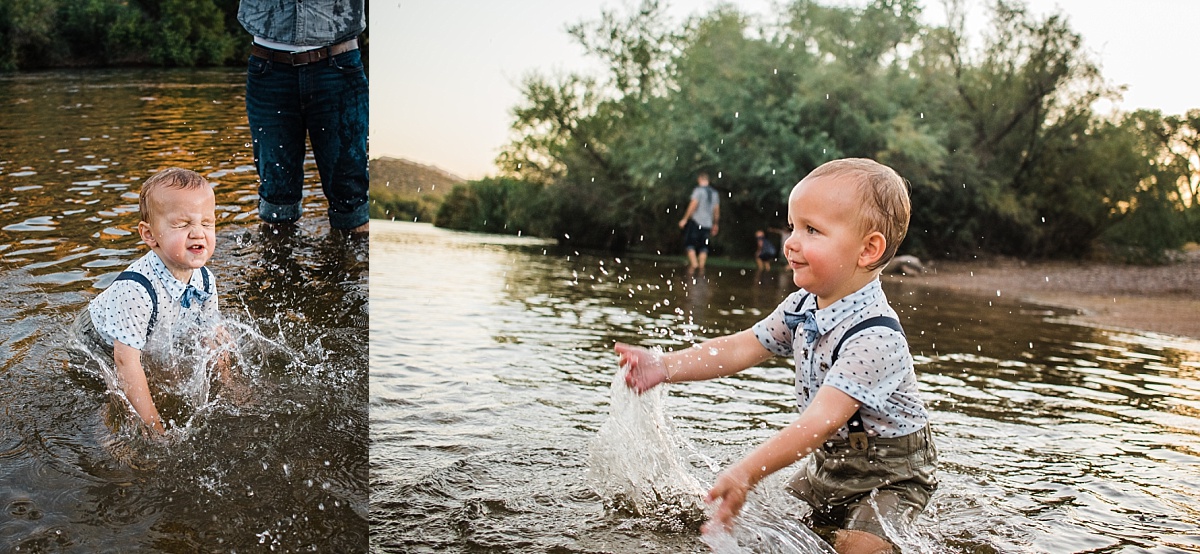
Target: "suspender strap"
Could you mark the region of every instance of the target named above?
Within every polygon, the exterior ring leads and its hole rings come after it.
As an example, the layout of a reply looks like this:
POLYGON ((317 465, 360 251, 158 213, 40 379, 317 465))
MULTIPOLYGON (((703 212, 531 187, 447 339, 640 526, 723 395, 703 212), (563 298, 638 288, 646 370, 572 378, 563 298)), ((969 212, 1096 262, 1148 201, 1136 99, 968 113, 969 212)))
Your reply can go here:
POLYGON ((897 319, 886 316, 876 316, 867 319, 855 325, 845 333, 834 349, 831 361, 831 366, 837 361, 842 347, 847 340, 856 334, 868 328, 881 326, 889 328, 898 332, 904 335, 904 332, 899 321, 897 319))
MULTIPOLYGON (((118 275, 114 282, 124 280, 133 281, 142 285, 148 293, 152 302, 152 308, 150 317, 146 332, 148 337, 150 332, 154 329, 157 317, 158 305, 158 299, 154 287, 146 276, 138 272, 124 271, 118 275)), ((211 278, 209 270, 205 267, 200 267, 204 291, 211 294, 212 292, 211 278)))
POLYGON ((203 288, 205 292, 211 294, 212 292, 210 284, 210 272, 208 271, 206 266, 202 266, 200 269, 203 281, 203 288))
POLYGON ((148 326, 146 331, 148 335, 154 328, 157 316, 158 299, 154 288, 146 276, 140 273, 128 271, 124 271, 118 275, 114 282, 124 280, 134 281, 144 286, 152 301, 152 310, 148 326))
MULTIPOLYGON (((845 333, 835 347, 831 359, 831 366, 837 362, 843 344, 852 336, 866 329, 874 327, 885 327, 895 330, 903 335, 904 332, 899 321, 894 318, 883 316, 877 316, 867 319, 855 325, 845 333)), ((857 410, 848 420, 849 440, 852 450, 863 451, 867 449, 869 442, 864 423, 861 416, 861 410, 857 410)))

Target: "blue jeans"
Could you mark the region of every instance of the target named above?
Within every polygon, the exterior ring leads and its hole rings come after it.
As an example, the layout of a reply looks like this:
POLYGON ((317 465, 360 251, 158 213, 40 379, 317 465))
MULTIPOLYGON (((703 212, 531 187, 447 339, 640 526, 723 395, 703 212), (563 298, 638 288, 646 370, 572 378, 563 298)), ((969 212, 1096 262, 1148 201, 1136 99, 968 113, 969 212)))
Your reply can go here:
POLYGON ((253 140, 253 153, 259 176, 259 216, 263 221, 277 223, 297 221, 301 214, 306 134, 310 141, 324 193, 328 201, 330 225, 336 229, 352 229, 368 222, 368 85, 359 51, 352 50, 322 61, 296 67, 251 55, 248 62, 246 97, 247 114, 253 140))

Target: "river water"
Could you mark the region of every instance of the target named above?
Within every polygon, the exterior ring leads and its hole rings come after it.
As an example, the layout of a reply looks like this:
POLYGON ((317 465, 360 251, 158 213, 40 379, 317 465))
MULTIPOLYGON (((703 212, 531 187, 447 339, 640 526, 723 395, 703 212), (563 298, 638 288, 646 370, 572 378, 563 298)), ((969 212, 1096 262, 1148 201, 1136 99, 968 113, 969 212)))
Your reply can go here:
MULTIPOLYGON (((592 452, 609 415, 616 341, 673 349, 748 327, 765 315, 793 288, 782 271, 758 280, 752 271, 714 269, 693 284, 681 274, 680 262, 565 252, 538 240, 449 232, 423 224, 374 222, 371 237, 370 542, 372 552, 707 552, 693 521, 639 516, 608 497, 593 464, 630 458, 642 444, 592 452)), ((940 485, 914 536, 896 538, 907 552, 1154 552, 1200 552, 1200 343, 1185 339, 1080 326, 1056 319, 1060 311, 983 297, 953 295, 889 278, 884 287, 905 326, 940 450, 940 485)), ((791 364, 782 358, 728 379, 671 386, 662 402, 678 457, 694 479, 707 487, 717 472, 795 418, 791 364)), ((750 498, 747 531, 794 530, 800 509, 781 488, 786 474, 767 479, 750 498)))
POLYGON ((310 158, 305 218, 294 230, 278 234, 258 228, 255 172, 244 108, 244 72, 223 70, 165 70, 61 71, 0 76, 0 347, 0 551, 40 552, 363 551, 368 541, 368 422, 367 413, 368 243, 331 234, 310 158), (196 170, 215 183, 218 220, 216 253, 209 266, 218 281, 221 311, 235 338, 234 372, 249 393, 238 396, 209 395, 163 444, 139 439, 112 427, 105 384, 79 368, 66 326, 123 269, 146 252, 136 233, 139 184, 156 169, 174 165, 196 170))

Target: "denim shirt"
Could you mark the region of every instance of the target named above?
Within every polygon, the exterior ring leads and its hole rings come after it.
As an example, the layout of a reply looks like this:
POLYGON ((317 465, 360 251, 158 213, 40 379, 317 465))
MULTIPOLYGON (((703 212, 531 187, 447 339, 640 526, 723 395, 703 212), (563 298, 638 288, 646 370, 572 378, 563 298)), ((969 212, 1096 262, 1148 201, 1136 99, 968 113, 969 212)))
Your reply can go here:
POLYGON ((355 38, 366 29, 365 0, 241 0, 238 11, 238 20, 251 35, 276 42, 299 46, 322 47, 355 38))

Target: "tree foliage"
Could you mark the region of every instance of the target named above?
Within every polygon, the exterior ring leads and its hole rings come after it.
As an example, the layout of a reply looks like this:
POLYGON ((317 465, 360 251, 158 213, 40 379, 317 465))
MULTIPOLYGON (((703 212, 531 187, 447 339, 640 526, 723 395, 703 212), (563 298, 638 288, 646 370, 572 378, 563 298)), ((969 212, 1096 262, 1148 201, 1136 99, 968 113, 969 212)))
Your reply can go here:
POLYGON ((236 22, 237 0, 6 0, 0 3, 0 70, 89 65, 148 64, 167 66, 215 65, 233 61, 240 52, 236 45, 248 43, 249 38, 236 22))
POLYGON ((917 0, 875 0, 862 7, 824 6, 813 0, 796 0, 782 8, 773 21, 757 20, 727 4, 675 26, 657 0, 647 0, 628 14, 603 12, 598 20, 569 27, 570 35, 609 68, 604 76, 530 74, 523 83, 524 102, 514 108, 513 141, 497 158, 502 176, 538 186, 546 234, 592 247, 666 249, 678 244, 677 220, 698 171, 708 172, 722 195, 722 231, 715 246, 734 252, 752 252, 753 229, 783 223, 788 190, 818 164, 840 157, 870 157, 890 165, 911 181, 914 212, 905 251, 927 256, 967 256, 983 252, 1036 257, 1085 256, 1098 247, 1171 248, 1200 236, 1196 155, 1200 153, 1200 110, 1179 117, 1150 112, 1101 116, 1092 109, 1097 100, 1117 98, 1119 90, 1106 83, 1063 14, 1034 18, 1019 1, 997 0, 991 7, 991 24, 979 47, 968 44, 962 3, 950 3, 950 24, 936 27, 922 24, 917 0))
POLYGON ((524 181, 501 178, 486 178, 466 185, 455 185, 440 206, 435 221, 438 226, 467 231, 508 234, 545 235, 550 230, 542 227, 546 220, 542 215, 549 200, 540 186, 524 181))

